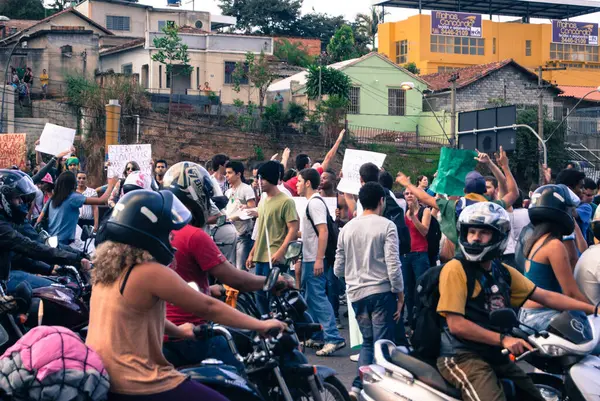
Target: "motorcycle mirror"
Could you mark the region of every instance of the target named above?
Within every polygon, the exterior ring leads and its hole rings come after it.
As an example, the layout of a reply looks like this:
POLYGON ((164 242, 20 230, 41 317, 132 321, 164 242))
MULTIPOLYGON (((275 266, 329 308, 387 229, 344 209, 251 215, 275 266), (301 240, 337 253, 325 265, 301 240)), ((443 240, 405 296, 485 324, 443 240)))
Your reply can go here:
POLYGON ((188 286, 189 286, 195 290, 196 291, 200 292, 200 290, 198 286, 195 282, 188 282, 188 286))
POLYGON ((275 285, 279 277, 280 271, 279 267, 274 266, 271 270, 267 278, 263 287, 263 291, 271 291, 275 285))
POLYGON ((509 330, 519 325, 517 317, 513 309, 507 308, 495 310, 490 313, 490 321, 492 325, 498 328, 505 330, 509 330))
POLYGON ((53 248, 57 248, 58 246, 58 237, 56 236, 52 236, 54 237, 49 237, 47 241, 47 245, 53 248))
POLYGON ((302 242, 300 241, 294 241, 289 244, 284 257, 285 257, 286 261, 294 260, 299 258, 302 251, 302 242))

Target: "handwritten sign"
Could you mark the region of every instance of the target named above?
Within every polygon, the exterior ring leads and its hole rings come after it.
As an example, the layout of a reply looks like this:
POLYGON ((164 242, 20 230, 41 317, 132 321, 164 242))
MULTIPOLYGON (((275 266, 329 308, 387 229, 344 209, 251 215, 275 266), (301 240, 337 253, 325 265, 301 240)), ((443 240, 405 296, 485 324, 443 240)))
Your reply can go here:
POLYGON ((375 164, 380 168, 382 167, 386 157, 386 154, 374 152, 351 149, 347 149, 345 152, 342 168, 343 176, 338 185, 337 189, 341 192, 357 195, 360 189, 360 179, 359 170, 362 165, 370 162, 375 164))
POLYGON ((552 20, 552 43, 589 45, 598 46, 599 23, 591 23, 571 21, 552 20))
POLYGON ((76 131, 77 130, 53 124, 47 123, 46 124, 40 138, 40 143, 36 146, 36 151, 48 154, 55 155, 71 148, 73 144, 76 131))
POLYGON ((10 168, 14 165, 21 167, 25 164, 27 152, 26 139, 26 134, 0 134, 0 168, 10 168))
POLYGON ((108 151, 108 156, 110 163, 108 170, 108 177, 123 177, 124 170, 128 162, 133 161, 137 162, 139 164, 141 171, 150 175, 152 174, 152 168, 151 164, 152 158, 151 144, 138 144, 134 145, 110 145, 108 151))
MULTIPOLYGON (((302 227, 303 222, 306 215, 306 211, 308 200, 304 197, 295 197, 291 198, 295 201, 296 209, 299 219, 300 227, 302 227)), ((329 213, 335 222, 336 217, 335 216, 335 211, 337 207, 337 197, 323 197, 328 209, 329 213)), ((320 202, 319 200, 315 200, 315 202, 320 202)))
POLYGON ((443 11, 432 11, 431 16, 431 34, 436 35, 482 38, 482 15, 474 13, 467 13, 443 11))

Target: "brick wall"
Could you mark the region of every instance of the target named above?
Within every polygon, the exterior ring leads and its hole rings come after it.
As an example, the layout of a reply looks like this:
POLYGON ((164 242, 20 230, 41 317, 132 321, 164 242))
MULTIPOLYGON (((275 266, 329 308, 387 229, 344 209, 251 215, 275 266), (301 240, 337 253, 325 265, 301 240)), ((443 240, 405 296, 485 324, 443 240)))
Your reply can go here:
POLYGON ((275 47, 277 49, 277 42, 283 39, 287 40, 293 44, 300 44, 307 51, 310 56, 316 56, 320 55, 321 51, 321 39, 311 38, 285 37, 274 37, 275 47))

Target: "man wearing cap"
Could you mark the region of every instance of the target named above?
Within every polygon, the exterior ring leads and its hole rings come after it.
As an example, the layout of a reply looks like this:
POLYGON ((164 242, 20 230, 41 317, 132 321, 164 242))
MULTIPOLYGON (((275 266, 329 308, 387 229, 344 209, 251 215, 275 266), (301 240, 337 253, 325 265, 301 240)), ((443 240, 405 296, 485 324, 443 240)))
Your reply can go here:
POLYGON ((72 172, 73 174, 77 174, 79 170, 80 163, 78 158, 76 157, 71 157, 67 159, 66 163, 68 170, 72 172))
MULTIPOLYGON (((456 254, 460 251, 457 245, 458 239, 456 224, 458 217, 464 208, 474 203, 488 201, 484 195, 487 191, 485 178, 478 171, 471 171, 465 178, 464 196, 456 200, 434 198, 410 182, 410 178, 399 172, 396 182, 409 189, 422 204, 439 210, 441 219, 440 226, 442 233, 454 244, 456 254)), ((501 147, 496 159, 501 168, 494 164, 486 153, 479 153, 476 159, 481 163, 487 166, 498 181, 499 194, 502 195, 501 199, 492 201, 506 209, 512 206, 519 196, 517 184, 510 170, 507 155, 501 147)))

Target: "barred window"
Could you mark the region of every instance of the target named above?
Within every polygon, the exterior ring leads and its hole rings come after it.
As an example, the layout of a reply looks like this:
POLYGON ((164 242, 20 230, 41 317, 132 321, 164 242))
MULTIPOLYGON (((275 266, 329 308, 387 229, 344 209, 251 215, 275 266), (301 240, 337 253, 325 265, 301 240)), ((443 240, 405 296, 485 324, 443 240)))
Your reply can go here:
MULTIPOLYGON (((224 83, 227 84, 233 84, 234 82, 233 74, 235 70, 236 66, 236 62, 225 61, 225 76, 224 83)), ((240 81, 240 84, 245 85, 249 83, 248 77, 245 73, 244 75, 240 81)), ((247 73, 248 70, 248 65, 249 64, 245 63, 244 68, 247 73)))
POLYGON ((121 73, 127 75, 132 75, 133 71, 132 67, 132 63, 127 63, 129 64, 123 64, 121 67, 121 73))
POLYGON ((130 17, 126 16, 106 16, 106 25, 107 29, 111 30, 122 31, 130 31, 130 17))
POLYGON ((484 48, 485 40, 481 38, 455 37, 449 36, 430 35, 431 40, 430 51, 436 53, 458 54, 469 55, 484 55, 484 48))
POLYGON ((532 54, 532 41, 530 40, 526 40, 525 45, 525 56, 531 56, 532 54))
POLYGON ((459 67, 454 67, 442 66, 438 66, 438 73, 448 72, 455 71, 461 68, 459 67))
POLYGON ((350 101, 350 103, 348 107, 348 114, 360 114, 360 87, 352 87, 351 86, 349 95, 350 101))
POLYGON ((599 46, 565 44, 551 43, 550 48, 550 59, 556 60, 575 61, 584 61, 599 62, 599 46))
POLYGON ((388 89, 388 115, 397 116, 405 116, 406 101, 405 90, 401 89, 388 89))
POLYGON ((404 40, 396 42, 396 64, 406 64, 408 60, 407 56, 408 54, 408 42, 407 40, 404 40))

